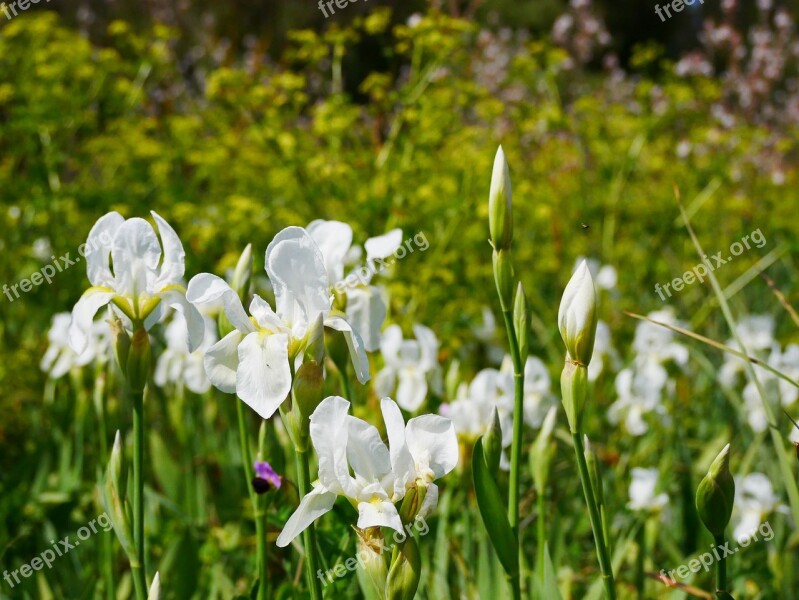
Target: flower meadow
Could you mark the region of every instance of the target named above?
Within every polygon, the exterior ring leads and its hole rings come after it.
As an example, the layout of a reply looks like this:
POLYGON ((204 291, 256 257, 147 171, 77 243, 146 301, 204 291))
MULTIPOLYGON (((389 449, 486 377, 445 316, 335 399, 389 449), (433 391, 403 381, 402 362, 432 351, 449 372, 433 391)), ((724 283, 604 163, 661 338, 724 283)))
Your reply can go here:
POLYGON ((560 5, 543 30, 514 24, 499 4, 422 2, 409 17, 374 0, 325 17, 318 28, 288 28, 277 41, 250 35, 234 48, 209 16, 191 36, 164 6, 147 25, 84 10, 77 20, 34 7, 0 29, 0 273, 6 286, 0 298, 0 599, 199 599, 360 598, 384 600, 460 598, 601 599, 791 599, 799 597, 799 322, 796 285, 799 94, 799 35, 788 7, 727 1, 705 13, 694 46, 678 55, 652 41, 621 53, 606 12, 586 0, 560 5))

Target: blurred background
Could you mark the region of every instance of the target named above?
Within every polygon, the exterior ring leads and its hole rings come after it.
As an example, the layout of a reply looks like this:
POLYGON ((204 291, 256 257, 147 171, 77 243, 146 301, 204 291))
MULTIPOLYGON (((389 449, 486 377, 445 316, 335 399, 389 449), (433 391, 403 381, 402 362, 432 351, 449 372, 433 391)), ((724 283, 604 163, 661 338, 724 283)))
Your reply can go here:
MULTIPOLYGON (((629 347, 636 327, 622 310, 646 313, 667 306, 653 290, 700 262, 678 217, 677 187, 705 249, 712 254, 760 228, 768 245, 748 251, 718 271, 739 314, 771 314, 781 342, 799 341, 799 336, 758 271, 764 269, 790 304, 799 299, 795 284, 799 197, 799 40, 796 1, 699 0, 662 22, 652 1, 362 0, 326 18, 313 0, 243 2, 118 0, 96 1, 50 0, 8 19, 0 13, 0 283, 14 284, 84 242, 93 222, 110 209, 135 217, 156 209, 177 230, 187 251, 187 274, 231 270, 244 246, 252 241, 259 275, 266 245, 281 228, 322 218, 348 221, 360 241, 399 226, 407 237, 424 231, 431 248, 401 261, 388 278, 391 322, 426 324, 442 339, 441 364, 458 359, 466 373, 479 370, 488 356, 474 338, 487 305, 496 311, 487 228, 487 197, 494 151, 503 144, 513 177, 516 230, 513 260, 530 297, 535 337, 533 352, 548 359, 554 377, 562 357, 555 325, 559 295, 577 258, 584 255, 615 268, 618 275, 601 308, 619 349, 629 347)), ((53 314, 70 310, 88 283, 80 264, 14 300, 0 295, 0 565, 21 563, 42 547, 41 523, 77 523, 92 513, 94 464, 90 449, 78 468, 66 454, 76 453, 72 413, 60 396, 91 388, 91 372, 59 388, 40 367, 53 314)), ((195 567, 221 561, 224 548, 237 548, 243 534, 222 517, 233 512, 219 496, 208 528, 170 524, 181 532, 153 542, 156 556, 190 557, 195 567)), ((688 326, 721 341, 728 338, 707 284, 688 287, 667 302, 688 326)), ((708 402, 695 416, 739 428, 747 417, 728 413, 710 374, 676 387, 685 404, 702 393, 708 402)), ((91 567, 75 564, 28 597, 55 597, 75 585, 91 598, 91 567)), ((210 486, 221 491, 232 464, 216 457, 211 441, 199 454, 210 486)), ((245 556, 222 568, 232 590, 247 572, 245 556)), ((597 388, 597 412, 616 398, 612 379, 597 388)), ((205 599, 210 570, 184 589, 205 599)), ((657 453, 658 438, 636 451, 657 453)))

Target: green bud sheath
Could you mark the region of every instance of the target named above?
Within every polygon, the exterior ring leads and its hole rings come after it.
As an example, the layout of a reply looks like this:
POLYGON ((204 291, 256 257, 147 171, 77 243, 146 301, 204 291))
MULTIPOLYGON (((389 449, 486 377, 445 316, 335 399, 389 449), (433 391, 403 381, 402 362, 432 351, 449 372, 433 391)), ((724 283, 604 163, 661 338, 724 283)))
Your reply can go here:
POLYGON ((493 253, 493 267, 496 285, 502 310, 507 311, 512 310, 513 303, 514 279, 513 269, 510 250, 495 250, 493 253))
POLYGON ((523 362, 527 358, 529 350, 529 324, 527 302, 523 287, 520 281, 517 287, 514 303, 513 320, 519 348, 519 352, 523 362))
POLYGON ((397 554, 390 567, 386 585, 386 600, 413 600, 420 580, 421 570, 421 561, 418 551, 418 546, 413 538, 409 537, 397 554))
POLYGON ((571 433, 578 433, 580 425, 580 420, 587 393, 588 384, 586 367, 567 360, 561 375, 561 383, 562 401, 567 417, 571 433))
POLYGON ((315 361, 311 360, 303 363, 296 373, 293 386, 293 398, 302 419, 306 422, 323 398, 324 388, 323 370, 321 365, 315 361))
POLYGON ((126 371, 128 384, 131 390, 135 392, 141 392, 145 388, 151 368, 151 347, 148 334, 144 328, 139 328, 134 332, 127 361, 127 367, 126 371))
POLYGON ((721 452, 713 462, 707 474, 700 483, 696 496, 696 507, 701 520, 710 533, 716 537, 723 536, 725 529, 729 523, 732 513, 735 490, 734 481, 729 468, 729 458, 730 448, 729 443, 721 452))

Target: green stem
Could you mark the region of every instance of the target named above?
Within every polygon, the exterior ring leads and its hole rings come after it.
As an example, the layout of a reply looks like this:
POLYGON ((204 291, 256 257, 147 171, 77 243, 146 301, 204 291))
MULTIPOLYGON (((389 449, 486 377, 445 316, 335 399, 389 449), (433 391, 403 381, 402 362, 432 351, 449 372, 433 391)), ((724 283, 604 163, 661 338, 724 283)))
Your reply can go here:
MULTIPOLYGON (((317 571, 319 570, 317 556, 317 542, 314 522, 312 523, 304 530, 302 535, 306 561, 306 573, 312 600, 322 600, 322 594, 321 583, 317 576, 317 571)), ((304 497, 311 491, 309 458, 307 450, 303 451, 299 449, 295 449, 298 475, 298 485, 300 497, 304 497)))
POLYGON ((537 496, 537 571, 539 578, 543 581, 545 565, 545 550, 547 538, 546 533, 546 523, 544 518, 545 512, 545 498, 543 493, 539 492, 537 496))
POLYGON ((608 600, 615 600, 616 596, 612 567, 605 539, 599 510, 590 477, 584 452, 582 431, 572 432, 579 473, 588 509, 591 526, 593 531, 598 558, 604 586, 608 600))
POLYGON ((257 558, 259 570, 259 575, 258 600, 266 600, 268 597, 268 561, 266 531, 266 516, 265 503, 262 498, 258 498, 257 502, 257 511, 255 516, 257 543, 257 558))
POLYGON ((637 539, 637 547, 635 580, 638 599, 644 599, 645 586, 644 565, 645 540, 646 536, 645 527, 646 521, 642 520, 636 535, 637 539))
MULTIPOLYGON (((508 310, 503 310, 503 315, 508 336, 511 356, 514 372, 514 397, 513 430, 509 488, 508 511, 509 522, 515 534, 517 542, 516 553, 518 562, 519 550, 521 544, 519 522, 520 475, 522 435, 523 415, 523 363, 513 321, 512 312, 508 310)), ((516 578, 511 580, 513 598, 521 598, 520 580, 516 578)))
POLYGON ((145 568, 144 507, 144 482, 143 473, 144 451, 144 418, 143 414, 144 396, 144 390, 139 391, 131 391, 133 410, 134 449, 133 462, 133 478, 134 482, 133 495, 133 517, 134 543, 136 550, 136 560, 131 562, 131 568, 137 600, 144 600, 147 595, 147 586, 145 568))
MULTIPOLYGON (((716 592, 727 592, 727 582, 726 555, 722 555, 720 559, 716 563, 716 592)), ((723 533, 718 536, 714 536, 716 547, 725 547, 725 539, 723 533)))
POLYGON ((347 376, 346 369, 346 364, 343 368, 339 368, 338 371, 339 379, 342 391, 345 398, 351 402, 355 400, 352 395, 352 390, 350 382, 347 376))

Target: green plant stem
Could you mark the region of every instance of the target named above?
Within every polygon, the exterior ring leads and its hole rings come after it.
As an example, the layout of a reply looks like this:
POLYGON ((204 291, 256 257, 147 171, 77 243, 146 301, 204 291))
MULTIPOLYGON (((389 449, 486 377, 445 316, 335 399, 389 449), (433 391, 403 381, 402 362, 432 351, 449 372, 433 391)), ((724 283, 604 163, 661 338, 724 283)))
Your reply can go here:
POLYGON ((636 564, 635 581, 637 593, 637 597, 642 600, 645 598, 644 594, 645 590, 644 563, 645 542, 646 534, 645 529, 646 521, 642 520, 639 525, 639 528, 636 535, 637 549, 636 564))
POLYGON ((261 500, 252 487, 251 480, 253 476, 254 463, 248 439, 244 403, 237 398, 237 410, 239 437, 245 482, 253 509, 256 531, 257 567, 257 575, 259 580, 257 600, 263 600, 267 599, 268 573, 268 559, 266 539, 266 511, 261 500))
POLYGON ((543 582, 545 565, 545 550, 547 538, 546 533, 546 522, 544 518, 545 512, 545 496, 540 490, 537 496, 537 571, 539 577, 543 582))
MULTIPOLYGON (((512 316, 512 311, 503 309, 503 315, 508 336, 511 356, 514 372, 514 397, 513 430, 509 488, 508 511, 509 522, 515 534, 517 542, 517 562, 521 544, 519 522, 520 475, 522 435, 523 415, 523 364, 512 316)), ((519 578, 511 579, 513 598, 521 598, 520 582, 519 578)))
POLYGON ((144 390, 131 392, 133 411, 134 452, 133 457, 133 530, 136 553, 135 561, 130 561, 136 596, 138 600, 144 600, 147 595, 147 583, 145 569, 144 508, 144 481, 143 474, 144 452, 144 390))
MULTIPOLYGON (((727 592, 727 582, 726 556, 722 556, 716 563, 716 592, 727 592)), ((719 536, 714 536, 714 540, 717 547, 721 547, 725 546, 725 539, 723 534, 719 536)))
POLYGON ((598 558, 604 586, 608 600, 615 600, 616 594, 611 562, 606 543, 599 510, 590 477, 584 453, 583 440, 583 434, 580 430, 572 433, 579 473, 589 512, 590 523, 593 531, 598 558))
MULTIPOLYGON (((311 523, 302 533, 303 542, 306 558, 306 573, 312 600, 322 600, 322 594, 321 583, 316 574, 318 569, 317 550, 317 544, 315 528, 315 524, 311 523)), ((302 450, 295 448, 298 477, 299 496, 303 497, 310 492, 310 471, 308 450, 302 450)))
POLYGON ((354 402, 355 399, 353 398, 351 385, 346 372, 346 364, 343 368, 337 368, 342 392, 347 400, 354 402))

